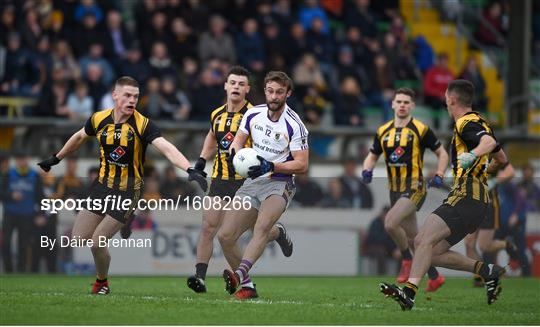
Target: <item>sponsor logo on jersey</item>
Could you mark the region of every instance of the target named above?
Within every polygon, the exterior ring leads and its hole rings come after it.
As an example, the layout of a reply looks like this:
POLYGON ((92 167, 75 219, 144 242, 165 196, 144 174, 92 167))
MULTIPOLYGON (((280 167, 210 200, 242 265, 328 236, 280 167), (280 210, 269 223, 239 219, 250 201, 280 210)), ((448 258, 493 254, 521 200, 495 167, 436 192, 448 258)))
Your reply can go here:
POLYGON ((405 152, 405 150, 401 147, 399 147, 394 150, 394 152, 390 155, 390 159, 392 162, 396 162, 398 161, 400 157, 402 157, 405 152))
POLYGON ((234 135, 230 132, 229 132, 221 139, 220 144, 221 144, 223 148, 227 149, 230 145, 234 139, 234 135))
POLYGON ((121 157, 125 155, 126 151, 120 146, 118 146, 114 151, 110 153, 110 157, 115 161, 119 160, 121 157))

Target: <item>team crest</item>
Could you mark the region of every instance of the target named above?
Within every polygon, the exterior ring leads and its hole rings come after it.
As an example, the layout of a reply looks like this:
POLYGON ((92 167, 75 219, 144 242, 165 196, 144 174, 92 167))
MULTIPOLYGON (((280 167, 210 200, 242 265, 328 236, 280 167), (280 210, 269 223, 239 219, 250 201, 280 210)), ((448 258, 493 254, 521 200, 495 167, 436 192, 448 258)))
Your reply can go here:
POLYGON ((125 155, 126 151, 120 146, 118 146, 114 151, 110 153, 110 157, 115 161, 118 161, 121 157, 125 155))
POLYGON ((390 155, 390 159, 392 162, 396 162, 398 161, 400 157, 402 157, 405 152, 405 150, 401 147, 399 147, 394 150, 394 152, 390 155))
POLYGON ((274 137, 276 142, 277 141, 280 139, 281 133, 275 133, 274 137))
POLYGON ((221 144, 223 148, 227 149, 230 145, 234 139, 234 135, 230 132, 229 132, 221 139, 220 144, 221 144))
POLYGON ((126 134, 126 138, 128 142, 129 141, 133 140, 134 136, 134 134, 132 130, 128 130, 126 134))

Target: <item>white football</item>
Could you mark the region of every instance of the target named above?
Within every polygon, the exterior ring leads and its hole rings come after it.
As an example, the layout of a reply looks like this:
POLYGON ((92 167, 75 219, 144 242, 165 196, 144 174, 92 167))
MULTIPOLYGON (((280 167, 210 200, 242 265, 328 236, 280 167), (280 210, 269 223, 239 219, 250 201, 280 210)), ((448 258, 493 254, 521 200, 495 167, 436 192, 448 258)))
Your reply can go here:
POLYGON ((233 159, 233 165, 236 172, 237 173, 244 178, 248 178, 248 173, 249 167, 253 166, 260 165, 260 161, 257 157, 257 152, 252 148, 241 148, 235 155, 233 159))

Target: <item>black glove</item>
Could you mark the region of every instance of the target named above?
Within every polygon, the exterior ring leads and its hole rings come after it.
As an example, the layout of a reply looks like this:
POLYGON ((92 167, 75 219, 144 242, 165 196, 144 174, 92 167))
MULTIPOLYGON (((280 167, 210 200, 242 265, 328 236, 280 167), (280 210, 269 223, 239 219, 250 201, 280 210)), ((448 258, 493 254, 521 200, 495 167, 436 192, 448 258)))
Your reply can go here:
POLYGON ((187 172, 189 176, 188 177, 188 181, 196 181, 204 192, 206 192, 208 187, 208 186, 206 178, 207 174, 203 171, 198 170, 193 168, 188 168, 187 172))
POLYGON ((57 165, 60 161, 61 160, 57 158, 56 155, 52 155, 52 156, 38 163, 38 164, 45 172, 49 172, 52 166, 57 165))
POLYGON ((200 157, 197 161, 194 167, 195 170, 200 170, 198 171, 204 172, 204 171, 206 164, 206 160, 204 158, 200 157))
POLYGON ((248 176, 253 179, 254 179, 265 174, 274 170, 274 163, 269 161, 258 155, 257 156, 260 162, 260 165, 253 166, 249 167, 248 176))
POLYGON ((372 180, 373 175, 373 171, 371 170, 363 170, 362 173, 362 179, 365 184, 370 184, 372 180))
POLYGON ((235 149, 233 148, 232 147, 229 153, 229 156, 227 157, 227 161, 229 169, 231 169, 234 174, 236 173, 234 168, 233 161, 234 157, 236 153, 235 149))
POLYGON ((441 188, 443 185, 444 184, 443 177, 439 175, 434 175, 434 177, 428 181, 428 188, 434 187, 437 188, 441 188))

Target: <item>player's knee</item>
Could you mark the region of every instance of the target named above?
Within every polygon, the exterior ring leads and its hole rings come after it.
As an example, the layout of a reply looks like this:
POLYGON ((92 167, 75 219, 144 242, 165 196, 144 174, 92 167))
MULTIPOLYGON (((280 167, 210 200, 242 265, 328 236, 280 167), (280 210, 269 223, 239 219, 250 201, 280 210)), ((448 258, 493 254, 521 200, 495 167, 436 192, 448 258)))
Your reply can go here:
POLYGON ((393 221, 392 216, 388 215, 387 215, 385 219, 385 225, 384 223, 385 230, 389 233, 393 233, 397 231, 398 227, 398 225, 393 221))
POLYGON ((220 231, 218 234, 218 239, 222 247, 228 247, 232 245, 234 246, 235 240, 232 233, 231 233, 220 231))
POLYGON ((92 243, 90 248, 91 248, 92 253, 98 253, 106 250, 107 248, 107 239, 104 237, 96 236, 91 239, 92 243))
POLYGON ((214 237, 217 230, 217 224, 213 224, 207 221, 203 220, 203 222, 201 228, 201 233, 203 237, 207 237, 212 238, 214 237))
POLYGON ((418 234, 414 239, 414 248, 417 249, 421 247, 430 245, 431 243, 430 239, 426 237, 422 234, 418 234))
POLYGON ((99 253, 102 249, 96 242, 93 242, 91 247, 91 251, 94 255, 95 254, 99 253))

